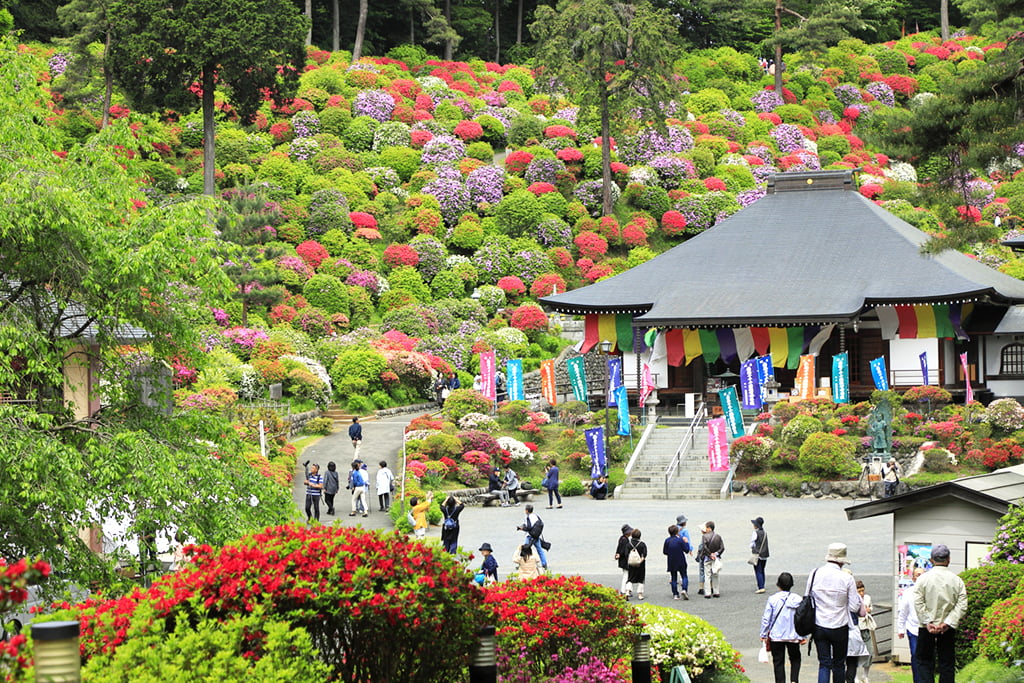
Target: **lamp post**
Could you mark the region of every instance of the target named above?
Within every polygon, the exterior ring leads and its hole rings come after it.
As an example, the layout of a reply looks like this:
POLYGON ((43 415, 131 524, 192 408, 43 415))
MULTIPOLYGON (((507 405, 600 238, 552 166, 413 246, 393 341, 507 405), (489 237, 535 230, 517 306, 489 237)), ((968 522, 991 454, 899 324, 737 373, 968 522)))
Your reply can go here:
MULTIPOLYGON (((604 382, 604 413, 605 411, 604 428, 605 453, 606 463, 610 458, 609 410, 610 398, 610 373, 606 359, 605 365, 604 382)), ((601 353, 605 355, 610 354, 612 347, 612 341, 604 340, 600 342, 601 353)))

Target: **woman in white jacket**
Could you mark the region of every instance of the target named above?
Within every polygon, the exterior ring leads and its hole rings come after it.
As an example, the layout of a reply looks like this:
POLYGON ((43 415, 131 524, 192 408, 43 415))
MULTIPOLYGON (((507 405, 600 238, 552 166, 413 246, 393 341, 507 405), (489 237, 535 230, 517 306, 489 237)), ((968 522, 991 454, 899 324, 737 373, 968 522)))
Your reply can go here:
POLYGON ((785 668, 785 659, 788 654, 791 669, 789 681, 798 682, 801 663, 800 645, 807 640, 796 633, 794 625, 795 610, 802 600, 802 596, 791 592, 794 582, 792 575, 783 571, 778 577, 776 585, 780 589, 769 597, 762 617, 760 637, 769 647, 773 663, 775 683, 787 683, 785 668))

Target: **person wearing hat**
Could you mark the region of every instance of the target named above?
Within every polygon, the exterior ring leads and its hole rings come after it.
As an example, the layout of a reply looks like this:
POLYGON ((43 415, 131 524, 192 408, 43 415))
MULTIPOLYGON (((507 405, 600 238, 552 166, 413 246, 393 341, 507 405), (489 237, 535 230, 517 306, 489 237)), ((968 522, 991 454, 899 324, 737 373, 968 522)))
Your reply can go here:
POLYGON ((937 668, 940 683, 953 683, 955 674, 955 639, 957 626, 967 607, 967 596, 964 582, 958 575, 949 570, 950 551, 947 546, 939 544, 933 547, 931 554, 933 566, 916 581, 914 592, 914 605, 919 624, 916 652, 914 658, 920 681, 932 682, 937 668))
POLYGON ((831 543, 828 548, 824 565, 814 570, 809 578, 805 594, 812 596, 815 606, 815 626, 812 636, 816 648, 819 666, 818 683, 828 683, 830 675, 834 683, 845 683, 848 656, 850 612, 864 617, 865 611, 861 598, 857 591, 853 574, 843 570, 847 561, 847 545, 840 543, 831 543))
POLYGON ((497 570, 499 565, 493 555, 493 550, 490 544, 485 542, 480 546, 479 550, 483 555, 484 559, 480 570, 484 577, 484 583, 498 582, 498 577, 497 570))
POLYGON ((506 507, 510 505, 509 500, 509 492, 504 488, 500 473, 499 467, 494 467, 488 478, 488 493, 496 493, 500 501, 500 507, 506 507))
POLYGON ((623 524, 621 528, 621 535, 618 541, 615 553, 615 559, 622 572, 622 576, 620 588, 620 593, 627 598, 632 594, 628 589, 628 558, 631 535, 633 528, 628 524, 623 524))
POLYGON ((753 526, 753 531, 750 543, 751 551, 751 560, 755 554, 757 559, 753 566, 756 583, 756 588, 755 593, 762 594, 765 592, 765 572, 766 562, 769 556, 768 538, 764 526, 764 519, 760 516, 750 521, 753 526))

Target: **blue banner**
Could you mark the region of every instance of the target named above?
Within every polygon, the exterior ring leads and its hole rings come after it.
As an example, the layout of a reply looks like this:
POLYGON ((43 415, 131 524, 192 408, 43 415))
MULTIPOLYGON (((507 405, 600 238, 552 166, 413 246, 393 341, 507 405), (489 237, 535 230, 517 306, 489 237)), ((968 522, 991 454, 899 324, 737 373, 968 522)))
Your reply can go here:
POLYGON ((849 386, 849 361, 848 352, 844 352, 833 356, 831 380, 832 390, 832 399, 834 403, 849 403, 850 399, 849 386))
POLYGON ((752 359, 742 362, 740 370, 740 380, 742 395, 742 408, 751 410, 760 409, 762 405, 761 389, 758 383, 758 371, 756 359, 752 359))
POLYGON ((521 359, 511 359, 506 361, 506 371, 507 379, 506 383, 509 401, 521 400, 525 399, 523 380, 523 368, 521 359))
POLYGON ((619 424, 617 434, 621 436, 627 436, 631 433, 629 413, 627 389, 625 386, 620 384, 618 388, 613 393, 615 394, 618 411, 619 424))
POLYGON ((719 392, 719 398, 728 429, 728 433, 729 437, 734 439, 743 436, 745 431, 739 401, 735 386, 729 386, 719 392))
POLYGON ((884 357, 880 357, 870 361, 870 365, 871 373, 876 389, 883 391, 887 391, 889 387, 885 361, 884 357))
POLYGON ((617 404, 617 389, 622 386, 622 359, 618 357, 607 359, 608 387, 608 396, 606 396, 606 405, 614 408, 617 404))
POLYGON ((585 430, 585 437, 592 464, 591 471, 591 478, 596 478, 606 473, 606 458, 604 434, 604 430, 602 426, 585 430))
POLYGON ((760 396, 762 403, 766 400, 766 394, 765 383, 770 379, 774 379, 774 370, 771 353, 764 356, 760 356, 755 359, 757 371, 757 382, 760 389, 760 396))
POLYGON ((587 384, 583 356, 578 356, 567 359, 566 363, 569 379, 575 400, 583 402, 587 402, 587 384))
POLYGON ((919 357, 921 369, 923 380, 922 384, 926 386, 929 385, 929 376, 927 354, 926 352, 922 352, 919 357))

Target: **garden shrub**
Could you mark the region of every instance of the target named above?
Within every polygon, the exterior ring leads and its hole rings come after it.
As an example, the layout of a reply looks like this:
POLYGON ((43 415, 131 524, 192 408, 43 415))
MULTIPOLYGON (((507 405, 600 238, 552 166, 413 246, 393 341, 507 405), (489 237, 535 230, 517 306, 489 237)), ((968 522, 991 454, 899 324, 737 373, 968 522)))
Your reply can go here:
POLYGON ((740 655, 730 645, 719 630, 701 618, 678 610, 646 603, 638 605, 637 610, 644 625, 644 631, 651 636, 650 644, 651 662, 661 671, 661 680, 668 680, 671 670, 676 666, 683 665, 693 681, 711 681, 716 672, 738 671, 740 655))
POLYGON ((371 399, 364 395, 350 395, 345 402, 345 407, 348 412, 358 415, 366 415, 375 411, 377 407, 371 399))
POLYGON ((459 558, 442 552, 439 546, 408 541, 396 534, 333 526, 283 525, 252 534, 224 547, 192 546, 192 561, 177 572, 160 578, 150 587, 113 600, 90 599, 77 608, 57 613, 56 619, 73 619, 82 622, 81 649, 86 660, 108 653, 114 654, 128 643, 122 636, 128 628, 153 629, 158 621, 190 623, 202 617, 220 622, 251 611, 264 620, 283 622, 308 631, 312 645, 302 656, 325 663, 336 680, 399 680, 423 683, 439 680, 464 680, 468 656, 475 643, 483 594, 470 582, 459 558), (379 648, 386 633, 389 656, 379 658, 379 648))
POLYGON ((312 435, 329 435, 333 430, 333 420, 330 418, 323 417, 321 418, 314 418, 309 420, 304 424, 303 429, 304 433, 312 435))
POLYGON ((799 412, 799 405, 794 403, 784 402, 779 402, 774 405, 772 409, 772 416, 776 419, 784 423, 786 423, 793 419, 799 412))
POLYGON ((499 407, 497 411, 499 424, 505 428, 514 429, 527 423, 529 419, 530 407, 530 402, 525 400, 503 402, 499 407))
POLYGON ((775 448, 775 442, 770 438, 754 436, 743 436, 733 441, 729 448, 730 460, 734 461, 739 457, 739 463, 737 467, 737 472, 747 474, 755 473, 763 471, 767 465, 775 448))
POLYGON ((1018 593, 1002 601, 995 602, 986 609, 981 621, 981 628, 977 640, 977 649, 979 654, 1002 665, 1013 664, 1024 658, 1024 630, 1021 625, 1024 614, 1024 594, 1018 593))
POLYGON ((991 560, 998 562, 1007 562, 1019 565, 1024 565, 1024 516, 1024 506, 1017 504, 1012 504, 1005 515, 1000 518, 990 553, 991 560))
POLYGON ((969 663, 961 670, 957 672, 957 680, 961 683, 1021 683, 1024 679, 1024 672, 1017 663, 1010 666, 992 661, 983 657, 979 657, 969 663))
POLYGON ((510 581, 493 584, 484 590, 484 608, 489 614, 489 622, 497 626, 496 639, 499 677, 503 680, 544 680, 568 667, 578 667, 595 658, 609 667, 619 659, 630 657, 640 633, 639 615, 613 589, 588 582, 577 576, 544 576, 527 581, 510 581))
POLYGON ((456 423, 464 416, 469 413, 485 413, 491 410, 491 401, 470 388, 460 388, 452 391, 449 397, 445 399, 443 411, 446 420, 456 423))
POLYGON ((747 487, 751 492, 759 494, 772 494, 778 497, 788 495, 795 496, 800 494, 804 478, 800 473, 774 471, 748 478, 745 483, 747 487))
POLYGON ((336 277, 318 273, 310 278, 303 287, 303 295, 310 305, 321 309, 330 314, 339 313, 348 314, 350 306, 349 288, 340 280, 336 277))
POLYGON ((944 405, 948 404, 952 402, 952 396, 949 391, 941 387, 926 385, 912 387, 903 393, 902 399, 904 403, 912 404, 917 403, 926 403, 930 401, 933 406, 944 405))
POLYGON ((331 366, 329 373, 335 387, 339 388, 339 393, 347 380, 356 379, 366 381, 368 389, 376 390, 381 387, 380 375, 387 367, 387 361, 384 356, 375 350, 354 348, 346 350, 339 354, 331 366))
POLYGON ((422 452, 434 460, 439 460, 444 457, 452 458, 453 459, 457 458, 464 452, 465 448, 460 439, 453 435, 441 433, 431 435, 424 439, 421 445, 422 452))
POLYGON ((783 428, 781 432, 781 443, 786 446, 799 449, 808 437, 815 433, 823 431, 823 426, 820 420, 810 415, 797 415, 788 422, 783 428))
POLYGON ((861 470, 855 459, 855 447, 851 442, 833 434, 820 432, 809 435, 800 447, 797 463, 799 469, 804 473, 826 479, 843 479, 855 476, 861 470))
POLYGON ((953 466, 951 460, 951 454, 948 450, 941 448, 932 448, 924 452, 923 457, 923 469, 929 472, 939 473, 953 471, 953 466))
POLYGON ((994 400, 986 409, 983 419, 992 426, 994 431, 999 434, 1008 434, 1024 428, 1024 408, 1013 398, 1002 398, 994 400))
MULTIPOLYGON (((998 560, 994 553, 992 557, 998 561, 994 564, 964 570, 960 575, 965 584, 968 597, 967 608, 958 625, 958 636, 956 640, 957 661, 960 666, 975 658, 979 653, 977 640, 981 632, 986 610, 995 603, 1009 598, 1017 592, 1018 585, 1024 577, 1024 565, 998 560)), ((1000 541, 1000 535, 1006 533, 1004 517, 996 534, 996 542, 1000 541)), ((1012 528, 1006 536, 1024 537, 1021 533, 1012 528)), ((1014 558, 1021 558, 1021 551, 1014 546, 1014 558)))
POLYGON ((560 480, 559 490, 561 495, 566 496, 582 496, 586 489, 581 481, 575 478, 568 478, 570 479, 560 480))
POLYGON ((540 221, 543 214, 543 210, 536 196, 527 190, 517 190, 506 196, 500 201, 494 211, 500 229, 503 233, 512 237, 521 237, 527 235, 540 221))

